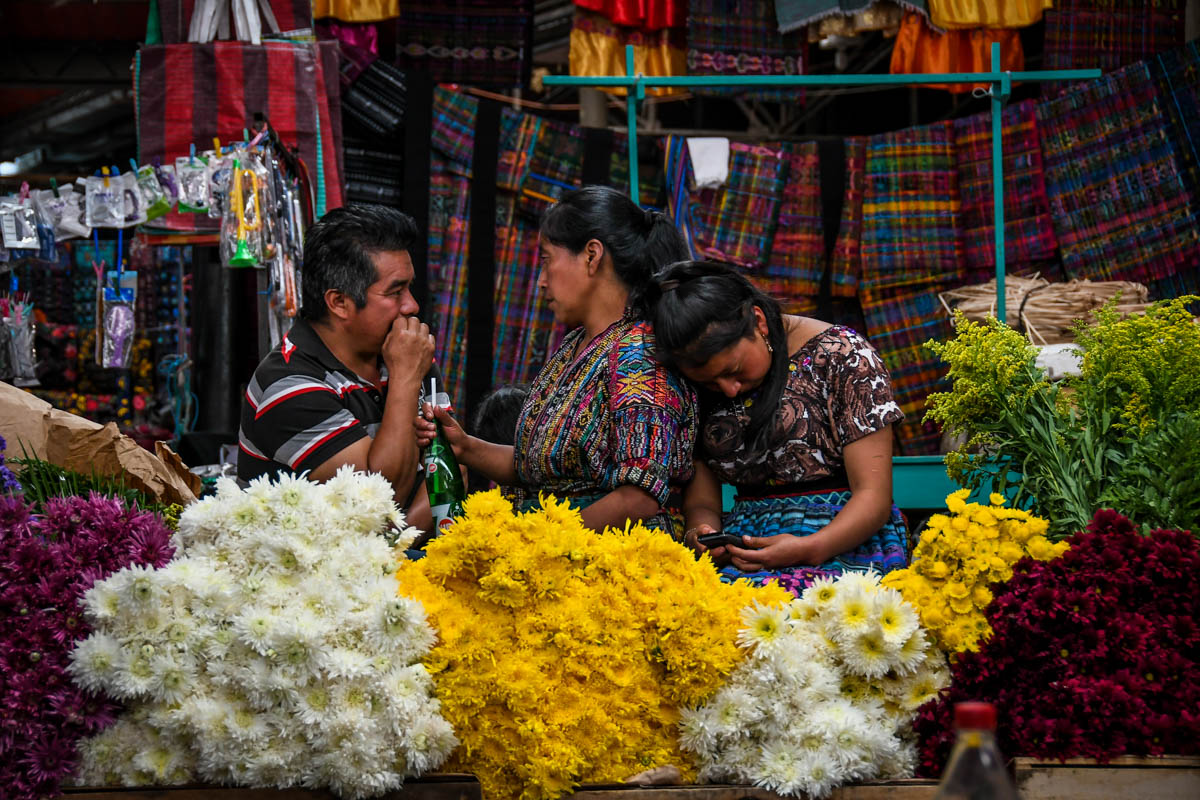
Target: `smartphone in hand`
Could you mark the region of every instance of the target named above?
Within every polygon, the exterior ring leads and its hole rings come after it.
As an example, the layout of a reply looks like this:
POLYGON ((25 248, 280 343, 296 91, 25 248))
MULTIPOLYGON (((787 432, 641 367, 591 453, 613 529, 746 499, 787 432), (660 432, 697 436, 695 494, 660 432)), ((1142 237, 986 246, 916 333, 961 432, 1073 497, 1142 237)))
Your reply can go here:
POLYGON ((710 534, 700 535, 697 539, 698 543, 709 549, 712 549, 728 545, 744 547, 743 541, 741 536, 723 532, 715 532, 710 534))

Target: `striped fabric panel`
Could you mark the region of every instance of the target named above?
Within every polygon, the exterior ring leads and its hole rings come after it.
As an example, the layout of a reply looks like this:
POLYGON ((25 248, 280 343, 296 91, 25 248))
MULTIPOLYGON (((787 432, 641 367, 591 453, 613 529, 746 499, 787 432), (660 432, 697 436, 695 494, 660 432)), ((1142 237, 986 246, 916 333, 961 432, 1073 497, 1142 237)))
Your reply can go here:
MULTIPOLYGON (((1006 270, 1011 274, 1039 272, 1050 279, 1055 271, 1057 243, 1049 213, 1034 103, 1027 101, 1007 107, 1002 114, 1002 140, 1006 270)), ((995 253, 993 212, 991 115, 986 113, 958 119, 954 123, 955 145, 962 209, 964 281, 970 284, 993 279, 995 270, 995 253)))
MULTIPOLYGON (((643 154, 650 152, 656 153, 653 163, 649 163, 643 158, 639 160, 639 199, 642 206, 656 206, 665 185, 665 174, 662 155, 665 149, 665 140, 661 137, 638 136, 639 151, 643 154), (653 143, 647 142, 648 137, 653 143)), ((613 149, 610 162, 608 185, 625 193, 629 193, 629 173, 628 142, 626 136, 618 135, 613 138, 613 149)))
POLYGON ((1194 215, 1200 220, 1200 48, 1195 41, 1183 47, 1163 53, 1149 61, 1150 71, 1158 89, 1160 109, 1166 119, 1168 138, 1182 172, 1183 179, 1191 196, 1194 215))
POLYGON ((543 213, 563 194, 581 185, 584 141, 581 129, 576 125, 570 125, 550 120, 542 120, 537 140, 532 152, 521 188, 518 210, 532 220, 539 221, 543 213))
POLYGON ((862 250, 863 202, 865 186, 866 137, 849 137, 845 139, 846 177, 843 208, 838 235, 831 258, 831 295, 836 298, 856 298, 862 267, 862 250))
POLYGON ((816 142, 795 144, 785 156, 787 162, 787 177, 779 206, 779 215, 770 257, 757 284, 780 302, 786 313, 806 314, 814 312, 825 265, 820 183, 820 168, 816 142))
POLYGON ((1186 270, 1195 270, 1200 259, 1200 240, 1189 200, 1146 62, 1141 62, 1111 73, 1095 81, 1073 87, 1071 92, 1038 106, 1037 117, 1041 130, 1046 186, 1066 273, 1071 278, 1138 281, 1152 285, 1186 270))
POLYGON ((1045 11, 1044 68, 1049 69, 1063 69, 1096 67, 1109 71, 1155 55, 1183 44, 1186 0, 1062 0, 1056 0, 1053 8, 1045 11))
POLYGON ((732 263, 750 270, 760 270, 769 260, 787 178, 788 158, 780 145, 750 145, 731 142, 729 174, 724 186, 715 190, 693 191, 690 196, 693 244, 698 256, 732 263))
POLYGON ((562 326, 555 323, 552 314, 544 304, 537 289, 537 229, 535 224, 516 211, 516 199, 509 194, 497 197, 496 276, 492 386, 517 383, 530 383, 563 335, 562 326))
POLYGON ((860 298, 870 341, 877 348, 891 372, 897 399, 907 419, 897 426, 901 454, 909 455, 937 453, 940 435, 935 427, 922 423, 926 395, 941 388, 945 372, 936 358, 922 347, 928 339, 948 336, 951 327, 936 294, 961 282, 960 205, 952 123, 944 122, 872 137, 866 141, 862 233, 862 278, 860 298))
POLYGON ((468 308, 467 267, 469 222, 470 180, 452 171, 448 161, 434 152, 431 159, 430 190, 430 212, 427 261, 431 311, 427 320, 435 337, 435 357, 447 382, 453 404, 458 408, 466 408, 465 388, 468 308))
POLYGON ((862 260, 863 279, 877 286, 899 286, 924 283, 931 276, 945 283, 957 282, 961 274, 962 258, 960 243, 960 204, 953 141, 953 123, 943 122, 870 137, 866 145, 866 175, 863 203, 862 260))
POLYGON ((471 96, 439 85, 434 90, 432 133, 432 146, 454 165, 455 170, 469 176, 474 145, 474 131, 479 101, 471 96))
POLYGON ((523 183, 540 131, 542 118, 520 112, 506 106, 502 109, 497 186, 511 191, 517 191, 523 183))
POLYGON ((930 392, 946 390, 945 371, 939 360, 924 349, 924 343, 932 339, 945 340, 952 335, 951 325, 937 294, 946 287, 930 282, 926 285, 895 288, 866 285, 862 288, 861 299, 870 341, 879 351, 891 374, 897 401, 905 415, 905 420, 897 425, 900 455, 936 454, 939 450, 940 432, 935 425, 922 422, 925 411, 925 401, 930 392))

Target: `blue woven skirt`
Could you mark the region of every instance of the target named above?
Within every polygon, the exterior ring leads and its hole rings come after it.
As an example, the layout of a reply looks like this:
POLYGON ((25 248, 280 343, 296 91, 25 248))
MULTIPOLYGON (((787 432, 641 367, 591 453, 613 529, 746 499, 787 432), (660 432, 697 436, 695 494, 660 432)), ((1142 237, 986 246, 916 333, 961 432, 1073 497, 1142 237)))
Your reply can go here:
MULTIPOLYGON (((823 577, 836 577, 845 572, 865 572, 872 570, 882 574, 908 565, 907 529, 899 509, 893 505, 890 518, 881 529, 853 550, 839 555, 820 565, 809 565, 751 572, 745 572, 730 564, 720 569, 722 580, 729 582, 741 578, 748 579, 757 586, 776 582, 798 597, 814 580, 823 577)), ((801 494, 738 500, 724 520, 724 531, 740 536, 765 537, 780 535, 808 536, 827 526, 851 498, 848 490, 807 494, 801 494)))

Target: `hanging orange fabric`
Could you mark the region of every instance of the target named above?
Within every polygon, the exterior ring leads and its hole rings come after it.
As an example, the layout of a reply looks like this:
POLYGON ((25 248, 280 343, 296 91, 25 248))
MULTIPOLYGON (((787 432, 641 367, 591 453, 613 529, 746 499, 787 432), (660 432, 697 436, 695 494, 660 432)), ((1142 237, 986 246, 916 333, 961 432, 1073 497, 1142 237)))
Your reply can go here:
MULTIPOLYGON (((635 71, 648 76, 686 75, 686 52, 681 41, 682 31, 678 29, 664 29, 651 33, 617 26, 601 15, 577 10, 570 38, 569 69, 571 75, 580 76, 625 75, 625 47, 628 43, 634 47, 635 71)), ((683 91, 669 88, 649 88, 647 94, 664 95, 683 91)), ((618 87, 599 87, 604 91, 618 95, 626 95, 626 89, 618 87)))
POLYGON ((332 17, 345 22, 375 22, 399 17, 399 0, 313 0, 313 19, 332 17))
POLYGON ((945 29, 986 28, 1019 28, 1031 26, 1041 20, 1045 9, 1052 8, 1053 0, 928 0, 931 21, 935 26, 945 29))
MULTIPOLYGON (((920 14, 908 14, 901 25, 891 59, 890 72, 894 74, 917 74, 990 71, 990 52, 992 42, 999 42, 1001 54, 1001 69, 1005 71, 1021 71, 1025 65, 1019 31, 1004 29, 979 29, 951 31, 940 35, 929 29, 920 14)), ((958 94, 979 87, 986 88, 987 84, 931 84, 928 88, 942 88, 958 94)))

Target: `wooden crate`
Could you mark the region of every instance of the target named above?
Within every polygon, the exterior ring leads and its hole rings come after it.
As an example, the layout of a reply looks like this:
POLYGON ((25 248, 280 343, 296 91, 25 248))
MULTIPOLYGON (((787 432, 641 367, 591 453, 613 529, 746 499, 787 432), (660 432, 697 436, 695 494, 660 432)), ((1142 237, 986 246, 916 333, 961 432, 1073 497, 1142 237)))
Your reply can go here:
POLYGON ((1200 758, 1179 756, 1143 757, 1125 756, 1103 764, 1090 759, 1070 759, 1063 762, 1022 757, 1014 759, 1014 772, 1019 793, 1024 800, 1140 800, 1147 797, 1156 800, 1197 800, 1200 796, 1200 758))
MULTIPOLYGON (((61 800, 339 800, 332 792, 294 788, 286 789, 252 789, 196 785, 194 786, 146 788, 64 788, 61 800)), ((461 774, 432 774, 416 779, 406 780, 402 789, 382 796, 376 800, 482 800, 481 786, 473 775, 461 774)))
MULTIPOLYGON (((657 786, 606 785, 602 786, 584 786, 562 800, 783 800, 780 795, 757 786, 713 785, 657 786)), ((831 800, 932 800, 936 791, 936 781, 911 779, 905 780, 857 784, 840 787, 832 792, 831 800)))

